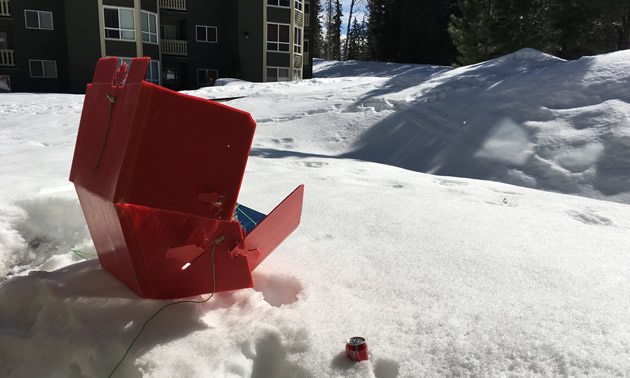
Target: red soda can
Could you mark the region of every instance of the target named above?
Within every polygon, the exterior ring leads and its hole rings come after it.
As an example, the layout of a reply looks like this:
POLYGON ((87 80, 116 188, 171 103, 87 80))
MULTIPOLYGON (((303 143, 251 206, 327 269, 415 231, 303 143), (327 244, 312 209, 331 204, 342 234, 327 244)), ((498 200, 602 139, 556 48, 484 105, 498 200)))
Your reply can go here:
POLYGON ((363 337, 352 337, 347 340, 346 347, 346 354, 348 358, 354 361, 359 361, 368 360, 368 350, 366 342, 363 337))

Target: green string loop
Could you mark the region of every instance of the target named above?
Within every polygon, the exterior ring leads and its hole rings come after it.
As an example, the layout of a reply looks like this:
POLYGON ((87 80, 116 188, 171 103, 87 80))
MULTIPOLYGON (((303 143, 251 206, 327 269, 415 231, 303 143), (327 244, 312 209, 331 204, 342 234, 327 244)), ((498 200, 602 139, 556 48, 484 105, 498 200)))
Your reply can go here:
POLYGON ((85 252, 75 249, 71 249, 71 253, 72 252, 78 256, 86 260, 89 260, 89 258, 85 255, 94 257, 97 256, 96 254, 85 252))
POLYGON ((239 208, 239 204, 238 206, 237 204, 236 209, 237 210, 251 221, 254 225, 255 226, 257 226, 257 222, 256 222, 244 212, 239 208))
POLYGON ((129 346, 121 359, 111 372, 107 378, 111 378, 114 373, 117 369, 122 363, 135 343, 143 332, 148 323, 154 318, 162 311, 168 307, 174 305, 184 303, 202 304, 210 300, 213 296, 215 292, 216 288, 216 274, 215 270, 214 257, 215 249, 218 244, 224 240, 224 236, 219 236, 215 241, 211 253, 212 269, 213 289, 210 295, 207 299, 199 301, 187 300, 178 301, 167 304, 162 307, 148 319, 145 322, 138 333, 129 346))
POLYGON ((99 153, 96 165, 92 172, 92 175, 94 175, 96 171, 99 167, 100 162, 105 145, 107 141, 110 128, 110 124, 113 110, 113 106, 115 102, 116 97, 108 93, 106 93, 106 96, 110 102, 110 109, 104 139, 103 143, 99 152, 99 153))

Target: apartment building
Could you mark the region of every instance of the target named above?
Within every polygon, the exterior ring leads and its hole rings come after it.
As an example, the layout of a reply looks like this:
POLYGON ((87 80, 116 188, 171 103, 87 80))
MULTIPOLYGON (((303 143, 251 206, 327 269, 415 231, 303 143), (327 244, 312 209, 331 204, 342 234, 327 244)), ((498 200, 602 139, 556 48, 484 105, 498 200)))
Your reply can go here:
POLYGON ((257 82, 298 80, 312 77, 312 58, 309 53, 310 24, 317 20, 308 0, 20 0, 0 0, 0 91, 27 92, 58 92, 83 93, 99 58, 115 56, 124 61, 140 56, 151 57, 151 64, 145 80, 174 90, 193 89, 213 85, 217 78, 230 77, 257 82))

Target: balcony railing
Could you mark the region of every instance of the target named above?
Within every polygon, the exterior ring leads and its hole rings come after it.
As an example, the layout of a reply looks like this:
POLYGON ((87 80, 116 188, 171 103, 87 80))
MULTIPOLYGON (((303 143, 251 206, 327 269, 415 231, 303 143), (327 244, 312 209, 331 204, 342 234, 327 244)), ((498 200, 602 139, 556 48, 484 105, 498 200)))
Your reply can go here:
POLYGON ((299 55, 295 54, 294 57, 293 67, 297 69, 301 69, 303 65, 303 60, 302 55, 299 55))
POLYGON ((300 27, 304 26, 303 25, 304 14, 300 11, 295 11, 294 14, 294 20, 295 26, 300 27))
POLYGON ((10 6, 10 0, 0 0, 0 17, 9 17, 11 16, 10 9, 9 4, 10 6))
POLYGON ((169 55, 184 56, 188 56, 187 47, 187 41, 183 40, 174 40, 162 39, 161 42, 162 54, 169 55))
POLYGON ((304 65, 310 65, 309 54, 308 52, 304 52, 303 55, 303 61, 304 65))
POLYGON ((181 11, 185 11, 187 10, 186 5, 186 0, 159 0, 159 7, 162 9, 169 9, 181 11))
POLYGON ((0 66, 5 67, 15 67, 14 54, 14 50, 4 49, 0 49, 0 66))
POLYGON ((310 14, 308 13, 305 14, 304 22, 304 26, 306 27, 310 27, 310 14))

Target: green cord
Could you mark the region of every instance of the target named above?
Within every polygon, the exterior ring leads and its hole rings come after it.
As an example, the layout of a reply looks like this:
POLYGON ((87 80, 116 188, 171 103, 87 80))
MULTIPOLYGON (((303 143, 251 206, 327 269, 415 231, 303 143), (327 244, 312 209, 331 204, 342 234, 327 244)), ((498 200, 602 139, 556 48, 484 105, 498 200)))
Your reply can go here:
POLYGON ((244 215, 256 226, 257 226, 257 223, 250 217, 244 212, 239 208, 239 205, 237 205, 236 210, 237 210, 244 215))
POLYGON ((112 95, 108 93, 105 94, 110 102, 110 109, 104 139, 103 143, 100 150, 95 168, 93 170, 92 175, 94 175, 99 166, 103 151, 105 147, 107 140, 110 128, 110 123, 112 115, 113 107, 113 106, 115 102, 115 96, 112 95))
POLYGON ((79 250, 75 249, 71 249, 72 252, 78 256, 86 260, 89 260, 89 258, 84 256, 85 255, 89 256, 93 256, 94 257, 98 255, 90 253, 83 252, 79 250))
POLYGON ((210 300, 213 296, 215 292, 216 288, 215 263, 214 265, 214 254, 216 246, 222 241, 224 240, 224 236, 219 236, 215 241, 212 250, 211 255, 212 267, 213 289, 211 295, 207 299, 200 301, 186 300, 178 301, 167 304, 162 307, 148 319, 147 319, 138 333, 129 346, 121 359, 111 372, 107 378, 111 378, 114 373, 117 369, 122 363, 128 354, 132 347, 140 336, 149 322, 158 315, 161 311, 170 306, 177 304, 184 303, 188 303, 201 304, 206 302, 210 300))

